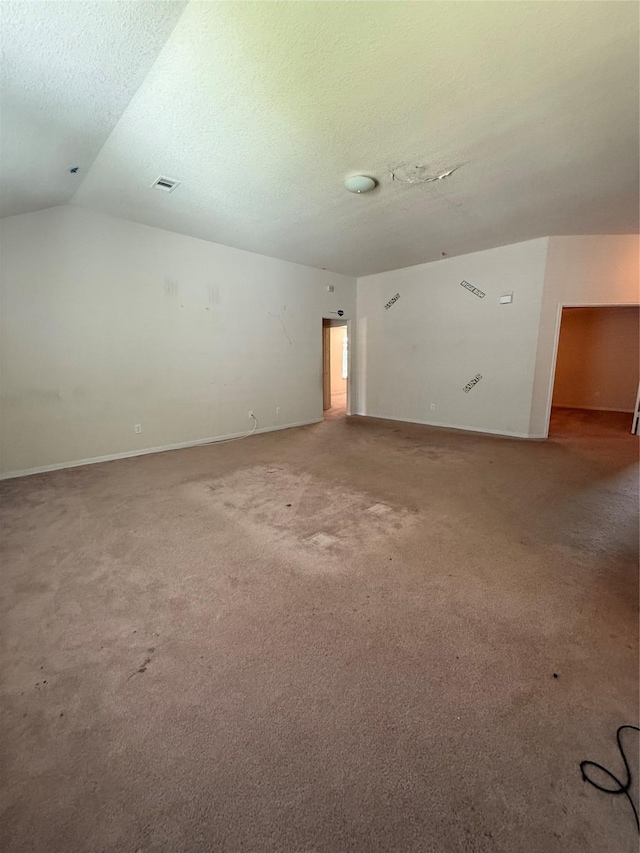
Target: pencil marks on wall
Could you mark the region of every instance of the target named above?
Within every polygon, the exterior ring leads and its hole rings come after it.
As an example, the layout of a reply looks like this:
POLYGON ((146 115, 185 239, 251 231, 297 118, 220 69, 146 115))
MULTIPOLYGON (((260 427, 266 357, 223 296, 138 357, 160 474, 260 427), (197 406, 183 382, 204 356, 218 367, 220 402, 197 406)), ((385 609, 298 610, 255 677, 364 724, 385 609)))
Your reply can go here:
POLYGON ((284 317, 287 309, 286 303, 283 307, 282 311, 277 314, 270 312, 268 312, 270 316, 275 318, 279 320, 280 322, 283 334, 287 340, 290 347, 293 343, 293 342, 287 330, 284 317))

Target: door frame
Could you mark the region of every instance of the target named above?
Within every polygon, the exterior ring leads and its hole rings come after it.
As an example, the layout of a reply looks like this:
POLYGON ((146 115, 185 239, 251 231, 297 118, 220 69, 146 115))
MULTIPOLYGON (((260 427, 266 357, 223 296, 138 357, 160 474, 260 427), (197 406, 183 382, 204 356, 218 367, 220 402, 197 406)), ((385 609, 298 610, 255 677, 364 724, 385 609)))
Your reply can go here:
MULTIPOLYGON (((322 342, 321 369, 322 403, 324 407, 325 390, 324 392, 325 376, 324 364, 325 362, 325 348, 329 342, 329 333, 328 329, 332 327, 346 327, 348 344, 348 372, 346 386, 346 416, 351 416, 352 412, 352 390, 353 368, 355 363, 352 333, 353 325, 353 321, 344 317, 341 318, 322 316, 322 342)), ((323 417, 326 410, 323 407, 323 417)))
POLYGON ((563 308, 610 308, 631 307, 636 308, 640 307, 639 302, 609 302, 605 303, 599 302, 581 302, 559 302, 557 311, 554 344, 547 404, 545 433, 544 438, 548 438, 550 423, 552 404, 556 375, 557 359, 561 328, 563 308))
POLYGON ((323 400, 323 414, 331 408, 331 362, 330 358, 331 342, 331 326, 330 322, 323 319, 322 332, 323 332, 322 347, 322 378, 323 400))

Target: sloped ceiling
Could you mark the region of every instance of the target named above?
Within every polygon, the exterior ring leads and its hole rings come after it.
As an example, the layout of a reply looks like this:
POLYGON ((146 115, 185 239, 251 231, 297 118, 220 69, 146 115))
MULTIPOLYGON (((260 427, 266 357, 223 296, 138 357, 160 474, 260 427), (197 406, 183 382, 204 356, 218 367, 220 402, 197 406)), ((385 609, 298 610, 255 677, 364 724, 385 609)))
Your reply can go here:
POLYGON ((1 1, 0 6, 0 42, 2 49, 2 74, 0 96, 0 210, 3 216, 36 210, 68 202, 151 67, 186 6, 186 2, 50 2, 46 0, 1 1), (79 166, 78 175, 70 175, 69 168, 79 166))
POLYGON ((342 273, 362 275, 551 234, 625 233, 638 231, 638 4, 622 2, 204 2, 179 3, 77 2, 3 4, 10 73, 5 70, 2 168, 9 213, 69 202, 151 225, 342 273), (391 172, 401 164, 425 165, 428 176, 457 169, 442 181, 408 184, 392 180, 391 172), (343 179, 358 172, 374 176, 379 186, 366 196, 346 193, 343 179), (159 174, 182 181, 171 195, 149 188, 159 174), (66 171, 74 164, 82 167, 75 178, 66 171))

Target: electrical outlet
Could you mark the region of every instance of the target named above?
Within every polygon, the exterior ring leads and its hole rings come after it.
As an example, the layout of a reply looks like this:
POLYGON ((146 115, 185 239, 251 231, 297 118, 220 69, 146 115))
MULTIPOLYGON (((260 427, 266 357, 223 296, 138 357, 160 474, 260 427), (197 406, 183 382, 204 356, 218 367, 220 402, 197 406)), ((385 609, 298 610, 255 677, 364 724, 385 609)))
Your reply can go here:
POLYGON ((248 414, 249 417, 251 418, 255 417, 254 414, 253 410, 250 410, 248 414))
POLYGON ((134 430, 135 434, 141 434, 142 432, 142 425, 140 424, 135 424, 134 426, 134 430))
POLYGON ((436 405, 435 403, 431 403, 430 406, 431 411, 435 411, 436 409, 436 405))
POLYGON ((276 407, 276 415, 279 415, 280 413, 280 407, 276 407))

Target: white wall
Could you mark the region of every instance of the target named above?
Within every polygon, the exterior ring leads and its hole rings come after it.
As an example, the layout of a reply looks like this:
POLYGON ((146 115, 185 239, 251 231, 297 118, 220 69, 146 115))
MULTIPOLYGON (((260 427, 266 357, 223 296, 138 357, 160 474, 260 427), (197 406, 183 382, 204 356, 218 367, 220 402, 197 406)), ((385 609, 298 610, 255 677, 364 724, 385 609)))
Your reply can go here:
MULTIPOLYGON (((345 320, 356 318, 356 283, 353 279, 97 214, 73 205, 2 220, 2 316, 1 473, 9 474, 238 434, 250 429, 249 408, 257 414, 261 430, 322 419, 321 319, 342 308, 345 320), (142 423, 143 434, 134 435, 135 423, 142 423)), ((351 396, 356 413, 522 436, 546 436, 561 305, 638 304, 638 236, 597 236, 545 238, 359 279, 357 322, 350 324, 351 396), (487 294, 482 300, 459 285, 463 279, 487 294), (513 304, 499 305, 498 296, 513 290, 513 304), (462 388, 479 372, 483 378, 466 394, 462 388), (397 292, 401 297, 387 310, 383 307, 397 292)))
POLYGON ((513 435, 528 435, 538 329, 548 240, 545 238, 358 279, 357 362, 358 388, 357 411, 362 414, 513 435), (463 279, 487 294, 482 299, 461 286, 463 279), (499 295, 513 291, 513 304, 499 305, 499 295), (478 372, 483 378, 466 394, 463 389, 478 372), (384 306, 397 292, 401 297, 387 310, 384 306))
POLYGON ((538 340, 530 426, 530 434, 539 437, 547 436, 555 368, 555 356, 560 324, 561 305, 581 306, 594 305, 639 304, 639 235, 606 235, 600 236, 549 237, 549 244, 538 340))
POLYGON ((2 470, 4 474, 240 433, 251 428, 248 410, 254 410, 263 429, 322 419, 322 318, 341 308, 346 319, 355 317, 355 279, 290 263, 67 206, 2 220, 2 470), (142 424, 142 435, 133 434, 136 423, 142 424))
POLYGON ((640 308, 626 306, 588 308, 570 307, 563 309, 556 365, 553 399, 554 406, 612 411, 633 411, 638 388, 640 344, 640 308))

